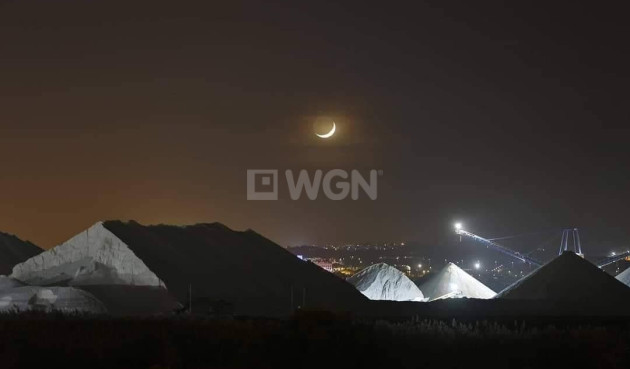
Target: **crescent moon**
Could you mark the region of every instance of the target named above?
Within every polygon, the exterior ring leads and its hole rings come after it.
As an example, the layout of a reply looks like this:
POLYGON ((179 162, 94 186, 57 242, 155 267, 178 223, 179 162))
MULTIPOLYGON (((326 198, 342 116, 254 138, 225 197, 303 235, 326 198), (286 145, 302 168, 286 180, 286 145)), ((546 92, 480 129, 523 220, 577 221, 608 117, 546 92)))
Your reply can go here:
POLYGON ((328 138, 332 136, 333 136, 336 130, 336 125, 334 121, 333 122, 333 126, 331 130, 328 133, 324 134, 320 134, 316 133, 317 136, 321 138, 328 138))

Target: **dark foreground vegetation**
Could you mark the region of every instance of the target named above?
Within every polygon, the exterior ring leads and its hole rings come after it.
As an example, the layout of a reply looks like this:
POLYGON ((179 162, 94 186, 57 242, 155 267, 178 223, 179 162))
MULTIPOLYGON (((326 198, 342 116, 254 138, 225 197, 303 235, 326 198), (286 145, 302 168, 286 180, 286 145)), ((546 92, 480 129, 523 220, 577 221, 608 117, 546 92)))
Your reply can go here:
POLYGON ((70 316, 34 313, 0 315, 0 368, 58 367, 63 368, 358 368, 532 368, 551 367, 630 368, 630 322, 623 320, 598 321, 594 320, 545 322, 428 320, 392 321, 356 319, 350 316, 316 312, 298 314, 291 319, 283 320, 233 318, 229 319, 211 319, 190 317, 138 319, 117 319, 105 317, 70 316))

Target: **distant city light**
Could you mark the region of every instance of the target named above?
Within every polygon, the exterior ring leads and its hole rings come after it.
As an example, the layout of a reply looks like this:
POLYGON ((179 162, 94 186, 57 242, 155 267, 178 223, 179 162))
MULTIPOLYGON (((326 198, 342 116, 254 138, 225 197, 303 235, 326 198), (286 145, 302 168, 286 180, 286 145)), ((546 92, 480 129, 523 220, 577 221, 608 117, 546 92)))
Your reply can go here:
POLYGON ((476 261, 474 265, 475 269, 478 269, 476 270, 480 269, 481 265, 479 261, 476 261))
POLYGON ((418 264, 418 268, 422 268, 422 264, 418 264))

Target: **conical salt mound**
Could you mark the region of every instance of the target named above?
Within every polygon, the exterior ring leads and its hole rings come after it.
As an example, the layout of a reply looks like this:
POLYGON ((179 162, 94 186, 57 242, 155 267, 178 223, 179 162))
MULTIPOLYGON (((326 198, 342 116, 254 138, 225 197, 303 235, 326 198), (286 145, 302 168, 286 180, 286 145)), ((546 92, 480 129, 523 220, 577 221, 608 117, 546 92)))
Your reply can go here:
POLYGON ((218 223, 183 226, 158 225, 145 226, 135 222, 108 221, 99 222, 65 242, 14 267, 11 277, 29 284, 52 286, 73 286, 89 292, 104 304, 110 314, 117 315, 147 315, 168 313, 189 303, 193 312, 213 313, 218 310, 237 315, 280 317, 292 314, 299 308, 304 309, 336 311, 350 311, 361 308, 367 301, 355 288, 345 281, 311 263, 303 262, 280 246, 252 231, 238 232, 218 223))
POLYGON ((630 268, 627 269, 615 277, 618 280, 627 286, 630 286, 630 268))
POLYGON ((587 303, 600 302, 608 304, 618 301, 630 301, 630 289, 625 285, 591 263, 572 252, 564 252, 563 254, 519 281, 508 287, 497 295, 497 298, 511 299, 534 300, 573 301, 586 304, 587 303))
POLYGON ((495 296, 495 292, 454 264, 449 263, 438 273, 429 280, 420 286, 420 288, 428 299, 430 301, 447 298, 454 298, 461 297, 483 299, 489 299, 495 296))
POLYGON ((420 289, 404 274, 397 269, 384 263, 378 263, 370 266, 358 272, 347 280, 367 297, 372 300, 407 301, 424 301, 424 296, 420 289))

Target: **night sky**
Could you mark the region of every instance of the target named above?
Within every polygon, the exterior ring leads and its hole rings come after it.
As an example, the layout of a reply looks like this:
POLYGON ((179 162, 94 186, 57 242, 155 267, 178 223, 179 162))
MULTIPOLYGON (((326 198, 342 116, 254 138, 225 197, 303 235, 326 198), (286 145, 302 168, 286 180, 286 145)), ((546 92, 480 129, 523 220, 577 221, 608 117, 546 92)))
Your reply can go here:
POLYGON ((586 253, 630 246, 630 135, 628 107, 629 64, 627 13, 611 2, 584 5, 579 2, 530 3, 426 2, 312 2, 231 2, 27 1, 0 1, 0 229, 49 249, 101 219, 133 219, 143 223, 183 224, 219 221, 234 229, 252 228, 282 245, 411 240, 435 246, 455 241, 451 224, 458 219, 476 234, 498 236, 573 226, 580 227, 586 253), (246 169, 334 169, 382 170, 377 201, 290 200, 287 195, 275 202, 246 200, 246 169), (324 119, 337 122, 338 134, 326 142, 315 138, 313 124, 324 119))

